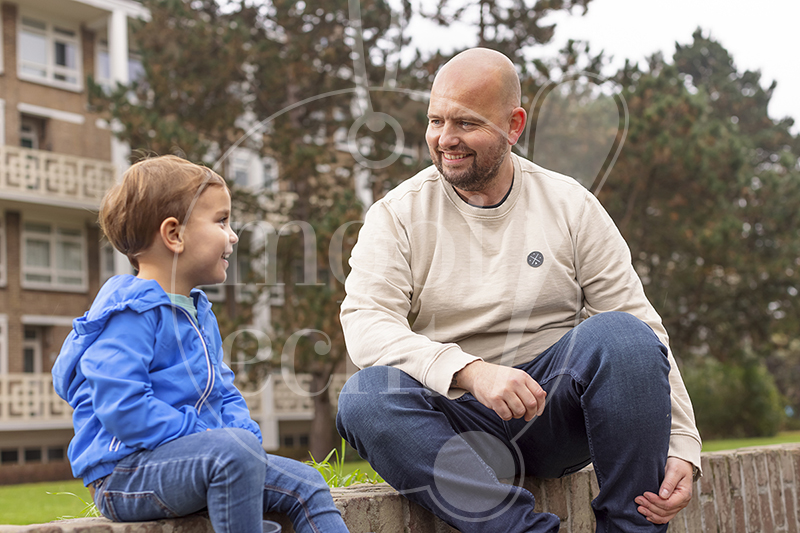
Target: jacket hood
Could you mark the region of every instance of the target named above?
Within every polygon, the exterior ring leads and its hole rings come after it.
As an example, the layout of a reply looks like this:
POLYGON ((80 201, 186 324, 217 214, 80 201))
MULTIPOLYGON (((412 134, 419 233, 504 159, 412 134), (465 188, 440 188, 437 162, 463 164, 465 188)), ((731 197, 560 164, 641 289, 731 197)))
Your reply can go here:
MULTIPOLYGON (((73 320, 73 329, 65 341, 61 352, 55 362, 52 371, 54 388, 58 395, 72 404, 70 387, 76 376, 76 368, 84 352, 97 338, 102 331, 110 317, 115 313, 129 309, 140 314, 161 305, 173 305, 168 295, 155 280, 143 280, 131 275, 118 275, 109 279, 99 291, 90 309, 82 316, 73 320)), ((198 311, 198 318, 201 322, 210 309, 210 305, 203 291, 193 289, 191 293, 198 311)))

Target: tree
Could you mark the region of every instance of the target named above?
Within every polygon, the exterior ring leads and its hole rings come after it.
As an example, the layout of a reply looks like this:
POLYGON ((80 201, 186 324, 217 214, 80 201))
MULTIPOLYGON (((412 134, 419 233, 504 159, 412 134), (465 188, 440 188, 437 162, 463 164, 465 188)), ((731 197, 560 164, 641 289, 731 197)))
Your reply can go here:
POLYGON ((798 139, 790 134, 791 120, 774 121, 766 113, 772 88, 762 89, 758 73, 737 71, 725 48, 697 31, 692 44, 678 47, 672 65, 655 55, 645 71, 629 64, 618 74, 630 111, 630 130, 620 156, 600 197, 630 244, 635 264, 650 298, 664 318, 676 354, 691 367, 711 357, 724 365, 753 369, 752 375, 772 382, 772 377, 759 372, 757 367, 770 360, 773 371, 782 365, 773 357, 782 338, 786 346, 798 327, 797 270, 800 254, 800 235, 797 231, 800 202, 800 182, 797 170, 798 139))
POLYGON ((543 19, 552 12, 563 10, 571 12, 574 7, 583 7, 583 14, 587 11, 590 0, 478 0, 462 2, 454 2, 450 0, 439 0, 434 12, 427 15, 442 26, 450 26, 457 22, 469 21, 476 29, 477 46, 495 49, 505 54, 521 67, 523 74, 531 67, 524 53, 533 46, 548 43, 554 35, 555 24, 543 25, 543 19))
POLYGON ((215 153, 225 150, 242 134, 230 118, 244 114, 244 101, 231 95, 232 88, 245 82, 244 62, 247 56, 248 33, 236 20, 235 14, 224 15, 212 0, 188 3, 181 0, 155 0, 143 2, 153 15, 149 22, 132 21, 132 40, 141 56, 145 74, 142 79, 132 81, 129 86, 119 86, 108 89, 94 84, 90 76, 90 104, 112 117, 119 124, 118 136, 128 142, 134 151, 134 159, 148 153, 164 154, 176 153, 194 161, 213 161, 215 153))

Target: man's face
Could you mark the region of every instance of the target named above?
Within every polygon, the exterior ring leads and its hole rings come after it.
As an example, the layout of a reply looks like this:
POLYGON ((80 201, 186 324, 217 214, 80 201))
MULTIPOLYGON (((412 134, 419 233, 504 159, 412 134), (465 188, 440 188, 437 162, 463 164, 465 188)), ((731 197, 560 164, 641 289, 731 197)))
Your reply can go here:
POLYGON ((482 91, 475 84, 461 83, 446 76, 441 80, 437 80, 431 92, 426 139, 433 163, 448 182, 461 191, 475 192, 483 190, 496 176, 507 156, 510 146, 504 131, 508 126, 508 117, 503 116, 491 91, 482 91))

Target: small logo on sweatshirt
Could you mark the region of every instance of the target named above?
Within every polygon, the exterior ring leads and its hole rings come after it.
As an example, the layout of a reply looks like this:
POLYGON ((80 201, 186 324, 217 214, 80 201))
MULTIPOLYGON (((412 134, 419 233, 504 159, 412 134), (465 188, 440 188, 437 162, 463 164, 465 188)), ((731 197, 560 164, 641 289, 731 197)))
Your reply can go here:
POLYGON ((538 251, 535 251, 530 253, 527 257, 527 264, 533 268, 537 268, 542 265, 544 261, 544 257, 542 253, 538 251))

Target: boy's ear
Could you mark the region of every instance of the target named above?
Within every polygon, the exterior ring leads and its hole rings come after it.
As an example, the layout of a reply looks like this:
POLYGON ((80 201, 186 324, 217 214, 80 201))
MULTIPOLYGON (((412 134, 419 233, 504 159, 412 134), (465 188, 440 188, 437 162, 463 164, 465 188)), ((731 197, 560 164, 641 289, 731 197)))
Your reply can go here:
POLYGON ((161 222, 159 233, 161 240, 170 252, 179 254, 183 252, 184 248, 184 243, 181 231, 181 226, 178 220, 174 217, 170 217, 161 222))

